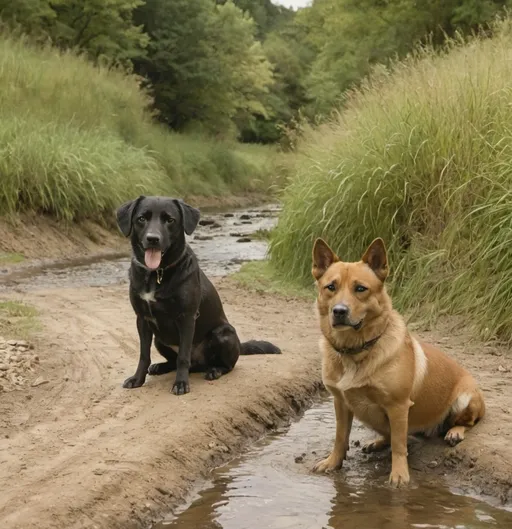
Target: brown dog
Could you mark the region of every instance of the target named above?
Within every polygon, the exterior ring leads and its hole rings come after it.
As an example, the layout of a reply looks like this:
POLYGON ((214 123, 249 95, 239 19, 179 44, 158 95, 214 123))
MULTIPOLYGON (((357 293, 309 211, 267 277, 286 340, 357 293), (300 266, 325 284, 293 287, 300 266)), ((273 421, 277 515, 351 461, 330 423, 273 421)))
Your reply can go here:
POLYGON ((482 394, 472 376, 452 359, 431 345, 420 343, 409 334, 403 319, 393 308, 384 284, 388 274, 387 253, 382 239, 375 239, 359 262, 351 263, 342 262, 321 238, 314 244, 312 272, 318 287, 317 306, 322 334, 320 347, 323 354, 322 369, 323 382, 334 398, 336 421, 336 435, 334 447, 329 457, 316 464, 314 471, 323 472, 340 468, 347 453, 353 416, 383 436, 366 446, 367 451, 377 451, 391 445, 392 455, 392 467, 389 482, 396 487, 408 483, 407 442, 408 433, 432 433, 448 428, 445 439, 452 446, 464 439, 465 428, 472 426, 485 415, 485 407, 482 394))

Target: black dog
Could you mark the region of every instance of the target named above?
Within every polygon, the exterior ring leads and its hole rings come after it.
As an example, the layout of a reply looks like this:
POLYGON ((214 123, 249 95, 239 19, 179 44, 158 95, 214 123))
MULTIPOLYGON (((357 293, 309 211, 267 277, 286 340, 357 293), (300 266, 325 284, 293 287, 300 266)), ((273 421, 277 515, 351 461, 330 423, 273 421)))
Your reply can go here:
POLYGON ((233 369, 240 355, 261 354, 280 354, 280 350, 270 342, 252 341, 241 343, 233 326, 227 320, 217 291, 199 267, 197 259, 185 240, 185 234, 191 235, 198 223, 201 212, 179 200, 163 197, 141 197, 120 206, 117 212, 118 225, 125 236, 130 236, 133 252, 130 273, 130 300, 137 317, 137 327, 140 339, 140 357, 136 372, 123 383, 124 388, 135 388, 143 385, 147 374, 160 375, 176 370, 176 377, 171 391, 177 395, 189 393, 189 371, 206 371, 206 380, 214 380, 233 369), (157 350, 168 361, 150 365, 150 352, 153 336, 157 350))

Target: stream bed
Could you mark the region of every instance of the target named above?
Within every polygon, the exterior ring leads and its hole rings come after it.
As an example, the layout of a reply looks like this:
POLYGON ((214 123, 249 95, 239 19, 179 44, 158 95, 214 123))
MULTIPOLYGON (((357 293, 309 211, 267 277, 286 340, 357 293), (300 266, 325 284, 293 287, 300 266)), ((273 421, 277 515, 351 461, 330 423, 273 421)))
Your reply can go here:
MULTIPOLYGON (((330 475, 313 475, 310 470, 315 461, 327 455, 332 446, 335 432, 334 412, 331 399, 323 398, 315 403, 300 420, 276 432, 271 433, 240 457, 213 472, 208 482, 202 483, 187 505, 158 524, 152 529, 430 529, 455 529, 512 528, 512 512, 493 507, 479 498, 468 498, 455 488, 447 469, 446 474, 416 472, 413 461, 426 457, 422 451, 423 441, 419 441, 409 448, 412 480, 411 487, 394 491, 386 485, 390 466, 390 451, 368 455, 362 454, 361 445, 374 435, 358 423, 354 423, 348 460, 341 471, 330 475)), ((225 276, 238 270, 243 262, 264 259, 267 251, 265 232, 275 227, 279 210, 277 204, 242 210, 204 213, 199 227, 189 240, 206 274, 212 277, 225 276)), ((0 291, 113 285, 128 283, 129 254, 121 257, 50 264, 24 268, 0 277, 0 291)), ((422 469, 434 462, 422 461, 422 469)))

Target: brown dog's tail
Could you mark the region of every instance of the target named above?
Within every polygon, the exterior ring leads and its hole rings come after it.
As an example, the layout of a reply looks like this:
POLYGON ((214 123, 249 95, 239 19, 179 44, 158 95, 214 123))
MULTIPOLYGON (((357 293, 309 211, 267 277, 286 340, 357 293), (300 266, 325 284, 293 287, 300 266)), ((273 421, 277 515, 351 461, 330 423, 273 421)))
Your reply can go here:
POLYGON ((271 343, 266 341, 261 341, 251 340, 241 344, 241 349, 240 354, 243 355, 271 354, 281 354, 281 350, 276 346, 271 343))

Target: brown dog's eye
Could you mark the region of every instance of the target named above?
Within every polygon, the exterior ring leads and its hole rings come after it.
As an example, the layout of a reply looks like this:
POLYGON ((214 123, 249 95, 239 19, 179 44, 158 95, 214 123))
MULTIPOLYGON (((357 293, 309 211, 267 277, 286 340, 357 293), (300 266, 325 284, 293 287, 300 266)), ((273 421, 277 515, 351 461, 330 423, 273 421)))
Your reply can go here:
POLYGON ((360 293, 364 292, 368 290, 367 288, 361 285, 356 285, 355 290, 355 292, 360 293))
POLYGON ((325 287, 325 288, 330 291, 333 292, 336 290, 336 286, 334 282, 329 284, 325 287))

